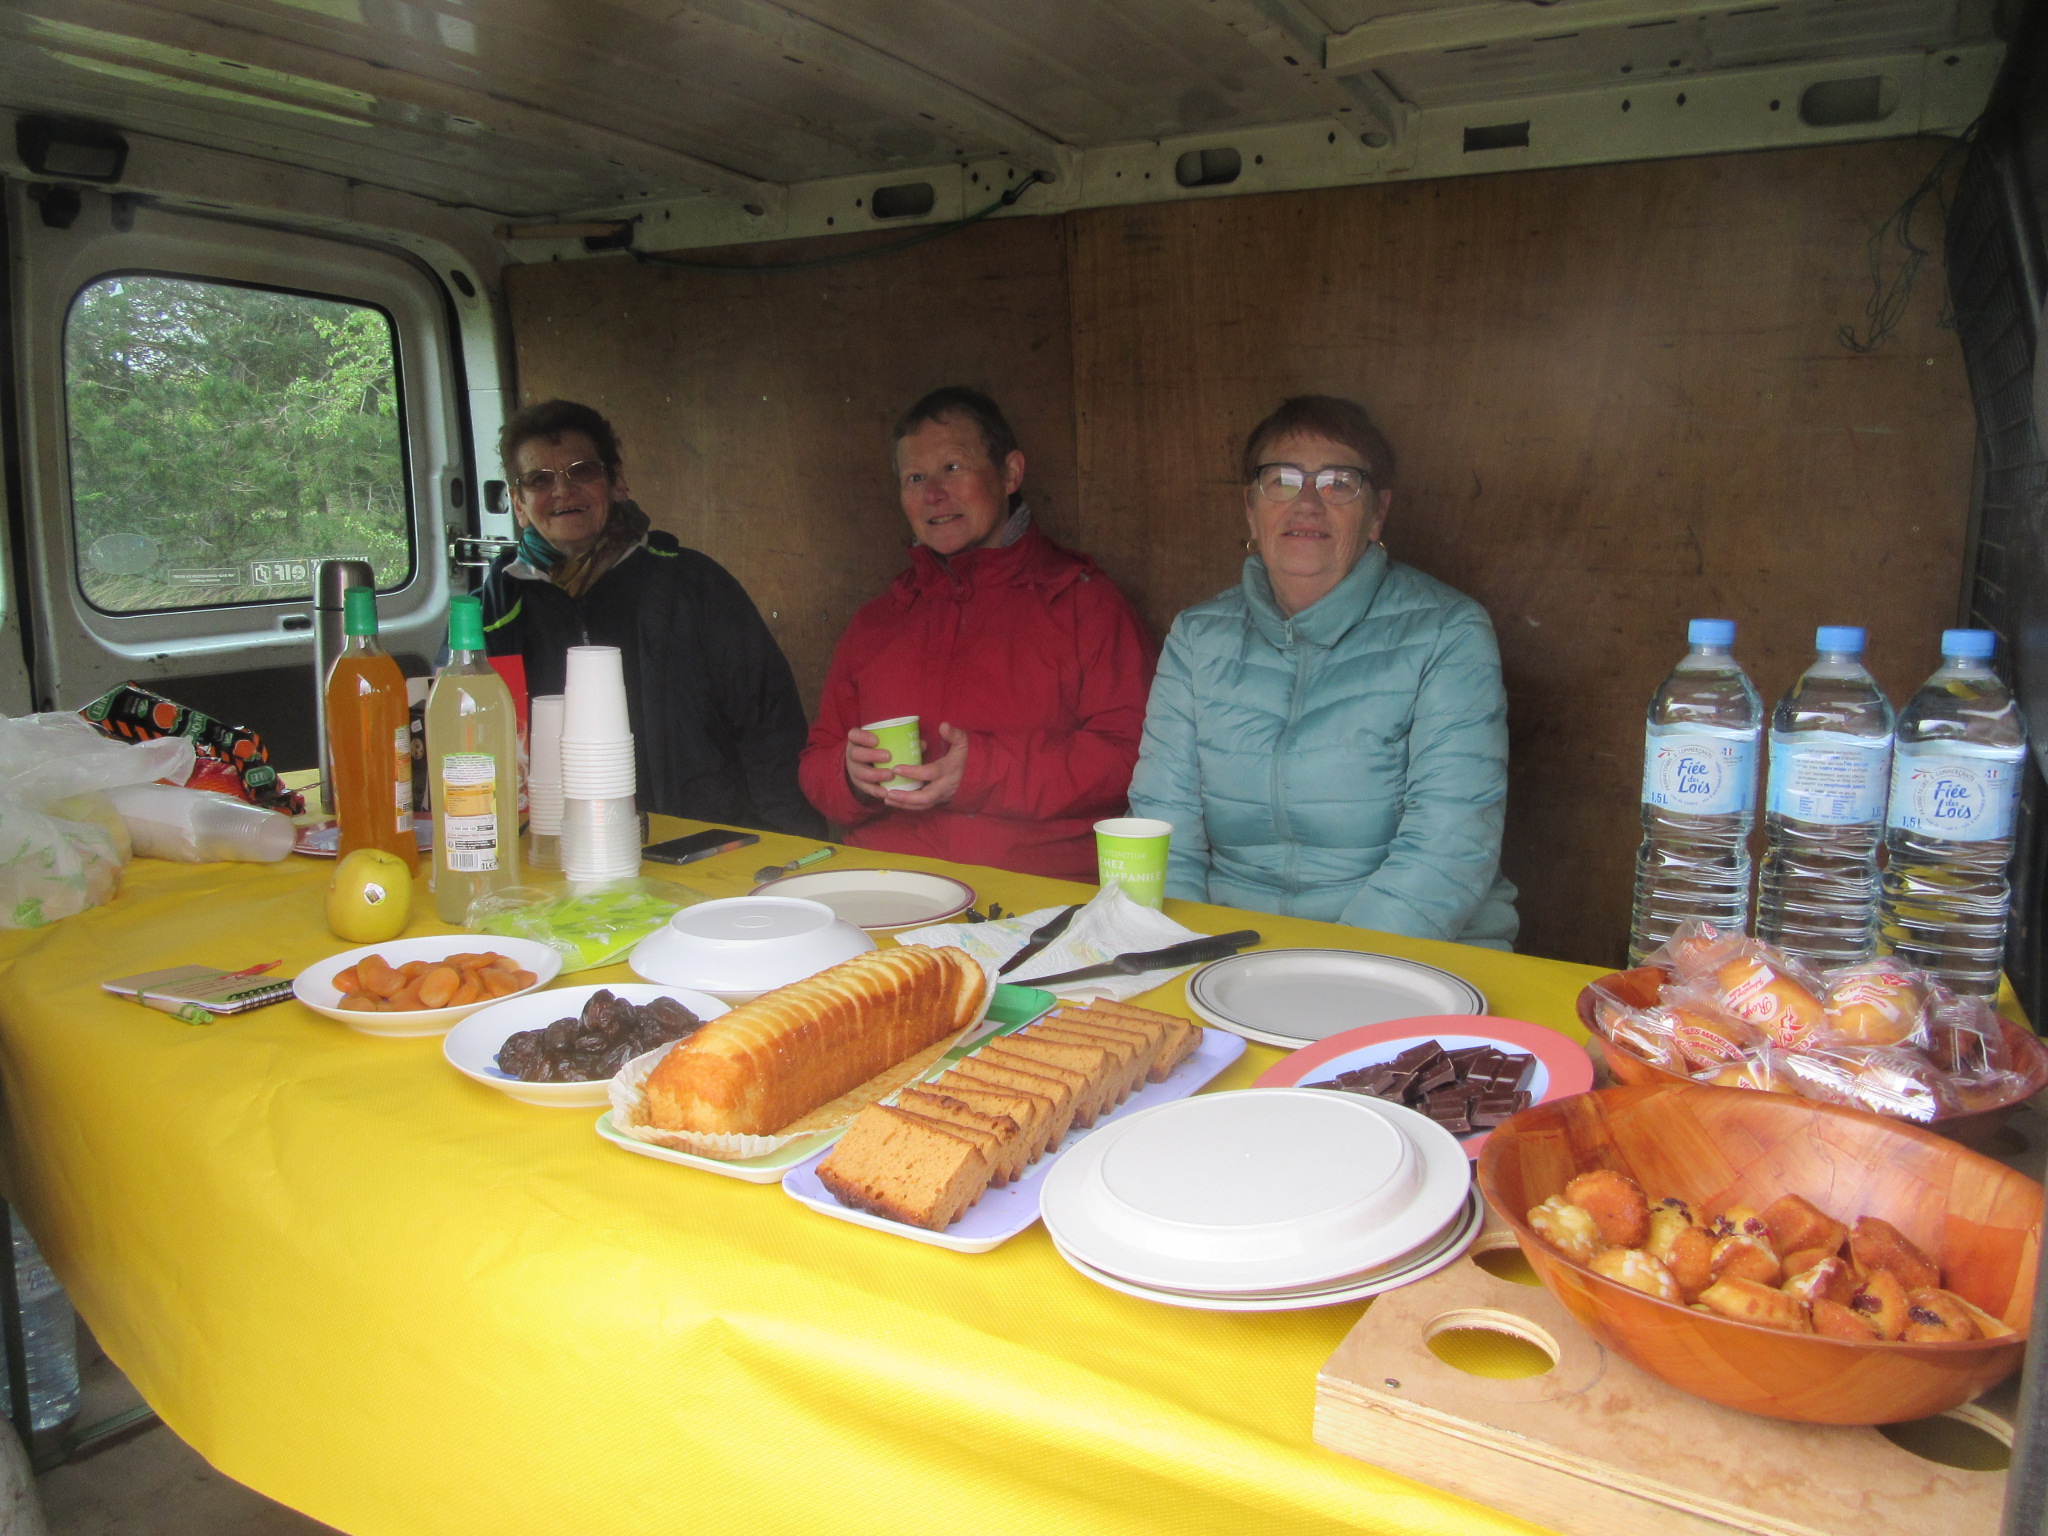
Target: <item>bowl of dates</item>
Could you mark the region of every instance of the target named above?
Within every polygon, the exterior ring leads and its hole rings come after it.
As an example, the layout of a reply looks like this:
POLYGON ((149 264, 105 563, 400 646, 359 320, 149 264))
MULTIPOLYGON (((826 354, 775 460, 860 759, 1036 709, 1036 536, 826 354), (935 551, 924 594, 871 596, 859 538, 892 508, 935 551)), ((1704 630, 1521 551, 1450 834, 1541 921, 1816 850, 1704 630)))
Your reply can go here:
POLYGON ((728 1005, 705 994, 666 986, 635 983, 564 988, 531 994, 480 1010, 461 1022, 444 1040, 444 1055, 459 1072, 526 1102, 559 1107, 601 1107, 609 1103, 608 1081, 627 1060, 689 1036, 705 1022, 728 1011, 728 1005))

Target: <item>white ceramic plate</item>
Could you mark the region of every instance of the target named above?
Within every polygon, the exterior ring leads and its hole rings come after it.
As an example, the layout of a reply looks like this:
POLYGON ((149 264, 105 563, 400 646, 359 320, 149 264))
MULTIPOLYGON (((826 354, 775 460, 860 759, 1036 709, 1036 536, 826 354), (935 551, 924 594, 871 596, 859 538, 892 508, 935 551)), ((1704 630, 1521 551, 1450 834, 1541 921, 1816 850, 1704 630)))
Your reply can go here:
POLYGON ((1452 1220, 1471 1188, 1471 1167, 1455 1137, 1413 1110, 1357 1096, 1293 1088, 1247 1090, 1154 1109, 1089 1142, 1055 1167, 1042 1195, 1047 1230, 1082 1261, 1143 1286, 1208 1293, 1242 1294, 1317 1286, 1392 1262, 1429 1242, 1452 1220), (1379 1184, 1381 1172, 1330 1161, 1353 1143, 1331 1130, 1356 1115, 1375 1117, 1404 1138, 1416 1161, 1416 1181, 1390 1211, 1340 1227, 1330 1215, 1379 1184), (1233 1240, 1257 1236, 1250 1250, 1212 1257, 1218 1239, 1233 1240))
POLYGON ((527 1082, 504 1073, 496 1064, 497 1054, 511 1034, 546 1027, 561 1018, 578 1016, 592 995, 605 989, 623 1001, 642 1006, 662 997, 672 998, 706 1022, 728 1011, 728 1005, 705 994, 649 984, 614 984, 607 986, 588 985, 523 994, 485 1006, 459 1022, 444 1038, 443 1055, 460 1073, 524 1102, 555 1107, 599 1107, 609 1103, 609 1078, 575 1082, 527 1082))
POLYGON ((803 898, 823 903, 844 920, 867 931, 889 930, 941 921, 966 911, 974 903, 975 890, 957 879, 928 873, 904 870, 842 869, 795 874, 757 887, 754 893, 803 898))
POLYGON ((1078 1149, 1133 1115, 1141 1115, 1149 1108, 1188 1098, 1241 1056, 1245 1048, 1241 1040, 1224 1032, 1204 1031, 1200 1045, 1161 1084, 1142 1083, 1121 1106, 1091 1127, 1073 1127, 1058 1150, 1045 1156, 1015 1183, 986 1191, 980 1200, 944 1231, 931 1231, 843 1205, 817 1178, 815 1161, 807 1160, 784 1180, 784 1192, 820 1214, 965 1254, 987 1252, 1028 1228, 1039 1217, 1041 1193, 1049 1171, 1078 1149))
POLYGON ((688 906, 635 946, 628 958, 629 967, 645 981, 703 992, 733 1004, 803 979, 877 947, 872 938, 819 902, 774 895, 727 898, 688 906))
POLYGON ((1342 1031, 1393 1020, 1430 1015, 1482 1015, 1487 1008, 1481 991, 1449 972, 1411 960, 1335 949, 1281 949, 1250 952, 1204 966, 1189 977, 1185 992, 1190 1006, 1206 1021, 1261 1042, 1293 1049, 1342 1031))
POLYGON ((388 1037, 414 1037, 444 1034, 463 1018, 484 1008, 537 992, 560 974, 563 957, 549 946, 522 938, 460 933, 447 935, 394 940, 355 948, 318 962, 301 971, 292 983, 295 999, 316 1012, 367 1034, 388 1037), (503 998, 489 999, 457 1007, 389 1012, 353 1012, 340 1008, 342 994, 334 987, 332 977, 374 953, 396 968, 413 960, 437 961, 458 953, 496 952, 511 957, 538 978, 532 986, 503 998))
POLYGON ((1054 1240, 1055 1249, 1068 1264, 1085 1277, 1105 1287, 1136 1298, 1189 1309, 1253 1313, 1311 1309, 1365 1300, 1435 1274, 1463 1256, 1483 1224, 1483 1207, 1476 1190, 1469 1195, 1465 1212, 1452 1223, 1444 1236, 1428 1246, 1427 1255, 1400 1266, 1297 1291, 1241 1295, 1181 1291, 1143 1286, 1088 1264, 1054 1240))

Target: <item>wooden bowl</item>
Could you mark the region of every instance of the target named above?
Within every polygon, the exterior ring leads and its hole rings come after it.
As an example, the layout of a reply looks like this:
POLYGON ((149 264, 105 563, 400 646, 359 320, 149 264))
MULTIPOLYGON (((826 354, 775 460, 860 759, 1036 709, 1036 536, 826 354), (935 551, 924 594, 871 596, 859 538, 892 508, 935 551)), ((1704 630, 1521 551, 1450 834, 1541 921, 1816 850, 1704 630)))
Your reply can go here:
MULTIPOLYGON (((1999 1014, 2005 1046, 2020 1078, 2019 1086, 2001 1100, 1935 1118, 1926 1128, 1969 1146, 1988 1146, 2021 1103, 2048 1086, 2048 1047, 2028 1029, 1999 1014)), ((1607 974, 1581 991, 1576 1004, 1581 1021, 1598 1042, 1615 1080, 1625 1084, 1689 1083, 1693 1079, 1642 1059, 1606 1037, 1595 1025, 1596 989, 1612 996, 1634 1010, 1656 1006, 1670 973, 1655 965, 1607 974)))
POLYGON ((2043 1199, 2041 1184, 1944 1138, 1894 1120, 1781 1095, 1684 1083, 1613 1088, 1531 1107, 1495 1131, 1479 1158, 1479 1185, 1553 1295, 1602 1343, 1673 1386, 1728 1407, 1800 1422, 1864 1425, 1923 1418, 1970 1401, 2020 1365, 2040 1246, 2043 1199), (2011 1337, 1962 1343, 1851 1342, 1786 1332, 1703 1313, 1623 1287, 1562 1256, 1528 1227, 1525 1214, 1581 1173, 1603 1166, 1628 1173, 1652 1200, 1676 1194, 1704 1218, 1738 1203, 1760 1208, 1784 1194, 1798 1194, 1846 1224, 1869 1214, 1888 1220, 1941 1266, 1945 1286, 2020 1331, 2011 1337))

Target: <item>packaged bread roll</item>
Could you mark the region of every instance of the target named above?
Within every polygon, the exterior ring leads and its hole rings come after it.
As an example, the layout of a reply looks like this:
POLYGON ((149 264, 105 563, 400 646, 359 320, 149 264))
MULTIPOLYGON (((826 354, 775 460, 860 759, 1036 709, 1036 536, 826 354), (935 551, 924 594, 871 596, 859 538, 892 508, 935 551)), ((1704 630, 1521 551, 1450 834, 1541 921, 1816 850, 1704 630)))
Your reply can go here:
POLYGON ((1825 1000, 1826 1028, 1841 1040, 1867 1045, 1888 1046, 1924 1043, 1928 992, 1923 976, 1880 958, 1830 972, 1825 1000))
POLYGON ((1712 987, 1712 1003, 1718 1010, 1758 1028, 1780 1047, 1797 1048, 1821 1026, 1826 1013, 1818 996, 1782 957, 1766 951, 1762 945, 1750 945, 1743 954, 1722 964, 1703 987, 1712 987))

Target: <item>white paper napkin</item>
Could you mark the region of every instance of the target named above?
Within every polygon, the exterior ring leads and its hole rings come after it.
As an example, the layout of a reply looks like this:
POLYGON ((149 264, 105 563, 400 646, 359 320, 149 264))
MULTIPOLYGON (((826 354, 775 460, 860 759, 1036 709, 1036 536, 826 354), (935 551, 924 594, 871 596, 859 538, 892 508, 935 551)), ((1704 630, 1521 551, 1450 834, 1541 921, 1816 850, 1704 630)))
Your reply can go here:
MULTIPOLYGON (((1131 900, 1120 887, 1111 885, 1075 914, 1065 932, 1018 970, 998 979, 1009 984, 1034 985, 1033 976, 1050 976, 1109 961, 1121 954, 1159 949, 1205 936, 1131 900)), ((897 933, 898 943, 960 948, 979 962, 994 980, 997 968, 1027 942, 1031 934, 1063 910, 1057 906, 992 922, 942 924, 897 933)), ((1191 966, 1178 966, 1126 976, 1116 975, 1062 984, 1049 989, 1059 995, 1127 1000, 1155 988, 1191 966)))

